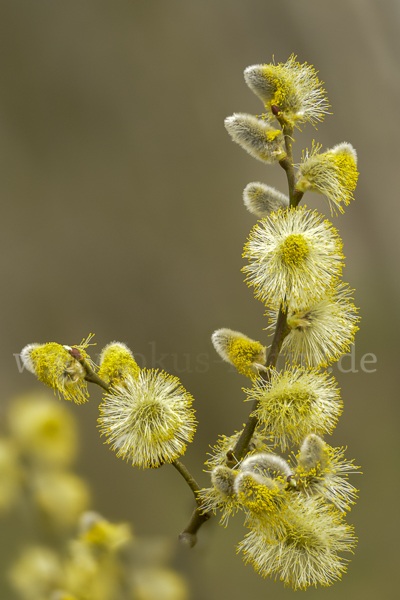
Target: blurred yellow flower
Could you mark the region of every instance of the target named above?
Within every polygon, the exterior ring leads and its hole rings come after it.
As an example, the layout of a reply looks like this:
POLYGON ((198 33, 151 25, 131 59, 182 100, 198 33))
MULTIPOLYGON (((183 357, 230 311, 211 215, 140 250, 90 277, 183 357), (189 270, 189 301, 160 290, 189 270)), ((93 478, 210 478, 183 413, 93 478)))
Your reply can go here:
POLYGON ((8 419, 10 431, 19 448, 29 459, 42 464, 63 467, 69 466, 75 457, 77 449, 77 432, 74 418, 66 406, 43 394, 34 393, 19 397, 9 404, 8 419))
POLYGON ((86 512, 81 517, 80 522, 81 540, 91 545, 105 548, 112 551, 116 550, 133 540, 129 523, 113 524, 97 513, 93 512, 86 512))
POLYGON ((46 471, 36 474, 33 480, 34 497, 41 510, 57 525, 61 527, 70 527, 76 525, 79 517, 88 507, 90 499, 90 495, 88 487, 85 481, 73 473, 57 470, 55 471, 46 471))
POLYGON ((189 591, 186 583, 182 576, 176 572, 166 568, 147 568, 136 571, 133 575, 132 579, 133 585, 133 596, 134 600, 189 600, 189 591))
POLYGON ((5 512, 13 506, 20 491, 20 487, 22 474, 21 469, 19 464, 17 447, 13 440, 1 437, 0 440, 0 513, 5 512))
POLYGON ((9 578, 13 587, 24 600, 35 600, 47 598, 53 589, 57 589, 60 585, 62 574, 62 567, 58 555, 52 550, 46 547, 38 546, 31 546, 25 548, 19 558, 13 566, 9 574, 9 578))

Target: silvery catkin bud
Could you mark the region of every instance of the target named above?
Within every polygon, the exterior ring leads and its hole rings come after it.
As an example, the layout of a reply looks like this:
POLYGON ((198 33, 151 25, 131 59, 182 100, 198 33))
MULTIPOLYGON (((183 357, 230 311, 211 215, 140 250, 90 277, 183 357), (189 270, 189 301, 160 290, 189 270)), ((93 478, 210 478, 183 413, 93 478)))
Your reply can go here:
POLYGON ((260 218, 267 218, 272 212, 276 212, 280 209, 285 210, 289 205, 289 198, 274 188, 259 182, 252 182, 247 185, 243 192, 243 200, 246 207, 251 213, 260 218))
POLYGON ((284 148, 284 137, 282 131, 276 129, 263 120, 249 114, 241 113, 237 113, 232 116, 225 119, 225 127, 233 140, 244 148, 253 157, 263 162, 271 163, 282 160, 286 156, 286 152, 284 148))

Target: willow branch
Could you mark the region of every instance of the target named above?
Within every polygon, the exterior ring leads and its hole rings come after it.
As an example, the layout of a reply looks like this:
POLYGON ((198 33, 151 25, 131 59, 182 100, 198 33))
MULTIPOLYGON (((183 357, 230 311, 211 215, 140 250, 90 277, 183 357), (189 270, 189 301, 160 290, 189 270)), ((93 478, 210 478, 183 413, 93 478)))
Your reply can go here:
MULTIPOLYGON (((295 207, 298 205, 303 193, 295 191, 295 176, 293 163, 292 142, 293 126, 286 121, 280 112, 279 108, 274 105, 271 108, 282 128, 284 136, 286 152, 286 157, 278 162, 286 173, 289 191, 290 206, 295 207)), ((275 366, 279 356, 283 341, 290 331, 286 319, 286 312, 281 304, 278 317, 274 336, 267 359, 266 367, 275 366)), ((234 458, 239 462, 246 454, 250 443, 255 430, 258 424, 258 420, 255 416, 251 416, 258 407, 258 400, 254 400, 252 408, 249 418, 233 452, 234 458)), ((264 381, 269 382, 270 376, 268 371, 258 373, 264 381)))
POLYGON ((202 512, 198 506, 194 511, 188 524, 179 536, 179 540, 186 545, 191 548, 196 544, 197 540, 197 533, 200 528, 213 514, 209 512, 202 512))
POLYGON ((194 511, 188 524, 179 536, 180 541, 191 548, 197 543, 197 532, 204 522, 206 522, 211 516, 211 512, 203 512, 201 508, 201 502, 198 497, 197 493, 200 489, 200 487, 184 465, 178 460, 171 461, 171 463, 179 472, 192 490, 197 504, 197 508, 194 511))
MULTIPOLYGON (((286 321, 286 313, 281 306, 278 317, 274 337, 271 345, 266 364, 266 367, 275 366, 277 362, 284 339, 289 333, 290 329, 286 321)), ((252 407, 251 412, 245 427, 234 449, 233 454, 236 460, 239 461, 246 455, 250 443, 256 427, 258 423, 258 419, 254 416, 252 416, 258 405, 258 400, 255 400, 252 407)), ((270 376, 268 371, 263 371, 258 374, 264 381, 269 382, 270 376)))
POLYGON ((171 463, 175 468, 182 476, 185 480, 193 492, 197 504, 199 507, 201 503, 198 499, 197 493, 200 489, 200 488, 196 481, 185 466, 179 461, 176 459, 171 462, 171 463))
MULTIPOLYGON (((272 106, 272 110, 282 127, 285 141, 286 157, 282 160, 279 163, 286 173, 288 183, 290 203, 290 207, 297 207, 303 195, 304 194, 295 190, 295 175, 293 163, 292 142, 293 126, 287 123, 281 115, 278 107, 272 106)), ((240 461, 246 454, 253 435, 258 423, 258 419, 254 416, 252 416, 258 405, 257 399, 253 404, 248 420, 242 433, 233 451, 228 452, 227 459, 227 465, 232 466, 233 461, 240 461)), ((284 339, 289 334, 290 329, 287 323, 287 313, 281 304, 279 312, 273 340, 269 352, 266 364, 266 367, 274 367, 278 359, 284 339)), ((198 507, 194 512, 188 525, 179 537, 182 542, 186 543, 189 547, 193 547, 197 540, 197 532, 204 522, 210 518, 211 514, 206 512, 204 515, 198 507)), ((270 376, 268 371, 260 371, 259 375, 264 381, 269 382, 270 376)), ((196 502, 198 502, 194 489, 196 502)))
POLYGON ((291 207, 293 204, 293 197, 295 185, 295 175, 293 163, 292 146, 292 141, 293 127, 285 123, 282 127, 285 141, 286 157, 279 162, 280 166, 285 170, 288 182, 290 203, 291 207))
POLYGON ((284 170, 285 170, 288 182, 290 205, 292 207, 297 207, 304 193, 296 190, 295 189, 295 177, 292 148, 293 125, 289 124, 284 118, 277 106, 272 106, 272 112, 276 117, 282 128, 285 142, 286 157, 278 162, 284 170))
MULTIPOLYGON (((186 543, 189 547, 193 547, 197 540, 197 532, 202 525, 211 517, 211 513, 202 513, 199 508, 199 504, 196 492, 199 488, 193 478, 188 473, 189 477, 188 483, 195 495, 198 507, 193 513, 189 523, 179 537, 182 542, 186 543), (193 486, 189 481, 194 482, 193 486)), ((266 366, 275 366, 280 353, 281 347, 284 339, 290 330, 286 321, 286 312, 281 308, 279 312, 277 323, 274 336, 268 356, 266 366)), ((232 453, 236 461, 240 461, 246 454, 255 429, 258 423, 258 419, 253 416, 249 416, 247 423, 232 453)), ((269 381, 269 371, 259 373, 265 381, 269 381)), ((186 470, 177 460, 172 463, 176 467, 186 479, 185 473, 175 464, 175 462, 186 470)), ((257 407, 258 402, 255 401, 250 414, 252 414, 257 407)))

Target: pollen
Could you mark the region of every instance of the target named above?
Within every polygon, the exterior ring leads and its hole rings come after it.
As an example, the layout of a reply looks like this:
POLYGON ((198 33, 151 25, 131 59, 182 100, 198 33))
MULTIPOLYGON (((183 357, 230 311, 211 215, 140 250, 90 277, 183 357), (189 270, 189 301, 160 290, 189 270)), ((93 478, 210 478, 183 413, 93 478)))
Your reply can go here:
POLYGON ((277 74, 275 75, 271 73, 270 76, 270 80, 272 85, 275 89, 275 93, 273 99, 273 103, 279 106, 285 103, 285 101, 289 96, 290 92, 291 92, 289 83, 285 79, 284 69, 279 64, 275 69, 277 74))
POLYGON ((297 209, 278 210, 256 224, 250 234, 243 256, 249 260, 249 264, 243 268, 248 284, 254 287, 256 297, 277 308, 283 303, 292 309, 300 309, 312 304, 323 296, 340 275, 343 263, 342 243, 335 228, 314 211, 308 211, 305 206, 297 209))
POLYGON ((309 246, 305 238, 301 235, 292 234, 287 237, 284 241, 281 247, 282 256, 283 260, 287 265, 297 267, 303 263, 305 258, 309 253, 309 246))
POLYGON ((255 376, 255 373, 251 369, 252 366, 256 358, 260 356, 263 352, 264 348, 259 342, 246 340, 247 339, 233 339, 229 347, 229 353, 232 362, 239 372, 248 376, 255 376))
POLYGON ((276 398, 271 398, 271 402, 280 402, 282 406, 286 406, 287 408, 286 412, 294 411, 303 416, 308 415, 312 406, 317 399, 316 396, 304 390, 303 385, 299 384, 294 384, 291 390, 282 394, 278 394, 276 398))
POLYGON ((358 173, 355 160, 350 154, 339 154, 335 156, 335 162, 337 166, 339 177, 344 188, 351 192, 356 188, 358 177, 358 173))
POLYGON ((310 190, 326 196, 332 213, 344 212, 343 205, 347 206, 353 197, 352 193, 356 188, 358 177, 356 152, 352 145, 346 142, 337 145, 324 153, 320 154, 321 146, 313 141, 311 151, 306 151, 300 164, 296 189, 303 192, 310 190))
POLYGON ((120 342, 112 342, 103 348, 100 358, 100 365, 99 376, 112 386, 123 382, 126 377, 129 376, 135 378, 139 375, 140 370, 133 357, 131 350, 124 344, 120 342))
POLYGON ((284 137, 282 131, 272 127, 269 123, 262 119, 246 113, 237 113, 225 119, 225 127, 232 139, 248 152, 253 157, 263 162, 272 163, 283 159, 286 155, 286 151, 284 148, 284 137))
POLYGON ((283 541, 284 545, 288 547, 293 547, 299 550, 314 550, 314 551, 318 548, 323 547, 320 540, 316 534, 310 529, 295 527, 287 523, 286 528, 286 535, 283 541))
POLYGON ((252 339, 242 333, 225 328, 214 331, 212 338, 212 342, 219 355, 226 361, 235 366, 238 371, 242 374, 252 378, 256 377, 260 370, 265 370, 266 356, 266 347, 259 342, 252 339))
POLYGON ((283 451, 291 442, 300 443, 304 436, 314 432, 331 433, 341 413, 342 402, 334 378, 312 369, 307 370, 296 367, 287 367, 285 371, 279 372, 270 368, 270 382, 255 382, 251 390, 246 390, 248 395, 247 400, 251 401, 258 400, 258 405, 254 414, 265 427, 265 433, 271 432, 276 446, 280 445, 283 451))
POLYGON ((267 133, 267 140, 268 142, 272 142, 277 139, 281 139, 282 134, 280 130, 272 130, 267 133))
MULTIPOLYGON (((86 372, 80 363, 72 357, 66 347, 54 342, 50 342, 42 345, 37 344, 27 348, 27 353, 26 361, 29 365, 40 381, 52 388, 67 400, 72 400, 78 404, 85 401, 88 396, 86 383, 84 379, 86 372)), ((84 350, 84 345, 76 346, 84 358, 88 358, 84 350)), ((21 354, 24 357, 25 348, 21 354)))
POLYGON ((103 403, 100 408, 99 426, 102 434, 106 435, 107 441, 118 456, 131 461, 133 465, 145 468, 157 468, 165 462, 171 462, 185 451, 187 442, 192 441, 196 423, 191 405, 193 398, 182 386, 177 378, 156 370, 141 369, 137 377, 127 376, 123 383, 113 386, 112 391, 106 395, 103 403))
POLYGON ((240 479, 238 494, 238 498, 241 503, 252 512, 256 514, 273 513, 277 510, 277 500, 283 496, 283 493, 278 489, 270 489, 266 486, 255 481, 253 475, 246 475, 244 474, 240 479))
POLYGON ((272 106, 279 106, 279 112, 287 122, 298 127, 298 123, 321 121, 328 112, 329 105, 326 97, 326 93, 317 77, 317 73, 314 68, 306 63, 300 65, 296 60, 296 56, 291 55, 286 63, 261 64, 249 66, 244 73, 246 83, 264 104, 267 111, 263 118, 273 121, 276 117, 272 111, 272 106))

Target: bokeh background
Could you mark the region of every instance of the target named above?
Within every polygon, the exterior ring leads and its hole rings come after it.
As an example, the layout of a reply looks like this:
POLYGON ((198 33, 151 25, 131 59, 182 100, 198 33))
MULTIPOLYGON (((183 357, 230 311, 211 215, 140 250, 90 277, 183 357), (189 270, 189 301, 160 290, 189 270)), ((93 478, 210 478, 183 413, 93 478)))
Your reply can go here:
MULTIPOLYGON (((310 598, 373 599, 384 589, 388 597, 396 594, 399 558, 398 397, 398 134, 400 122, 400 3, 396 0, 187 0, 2 0, 0 7, 0 123, 1 217, 0 221, 1 309, 0 373, 2 385, 0 417, 16 395, 41 387, 30 374, 18 370, 15 355, 29 342, 79 343, 90 332, 96 333, 93 357, 108 341, 122 340, 132 348, 140 365, 163 368, 179 376, 184 386, 194 395, 199 427, 184 460, 204 487, 209 477, 202 470, 206 453, 219 434, 231 435, 245 421, 248 411, 241 388, 249 382, 217 359, 209 337, 220 326, 241 330, 254 339, 266 340, 263 306, 243 283, 241 251, 254 219, 243 207, 241 193, 248 181, 264 181, 286 192, 283 170, 258 163, 231 141, 223 126, 224 118, 235 112, 261 113, 262 105, 245 84, 242 73, 248 64, 285 60, 294 52, 300 62, 314 64, 324 82, 333 113, 316 130, 309 125, 295 135, 295 161, 314 138, 326 148, 346 140, 357 148, 361 173, 354 200, 342 216, 332 218, 343 239, 346 264, 344 279, 353 287, 362 318, 353 353, 333 368, 342 391, 345 410, 329 442, 334 446, 348 446, 347 456, 362 466, 363 474, 352 481, 360 490, 360 499, 347 518, 355 527, 360 542, 346 576, 332 588, 306 591, 310 598), (374 354, 377 363, 361 363, 366 354, 374 354)), ((193 510, 190 490, 172 467, 140 472, 116 457, 100 439, 96 426, 101 392, 95 387, 88 404, 70 407, 80 423, 81 449, 76 471, 88 480, 93 492, 93 507, 113 521, 130 520, 139 534, 160 534, 174 538, 183 528, 193 510)), ((202 528, 198 545, 189 553, 177 555, 176 565, 189 578, 193 599, 289 598, 294 591, 259 576, 234 551, 244 534, 240 515, 224 530, 215 519, 202 528)), ((23 543, 25 533, 14 519, 3 520, 0 547, 3 574, 23 543)), ((330 216, 324 198, 308 193, 306 204, 330 216)), ((0 597, 14 598, 6 583, 1 582, 0 597)))

